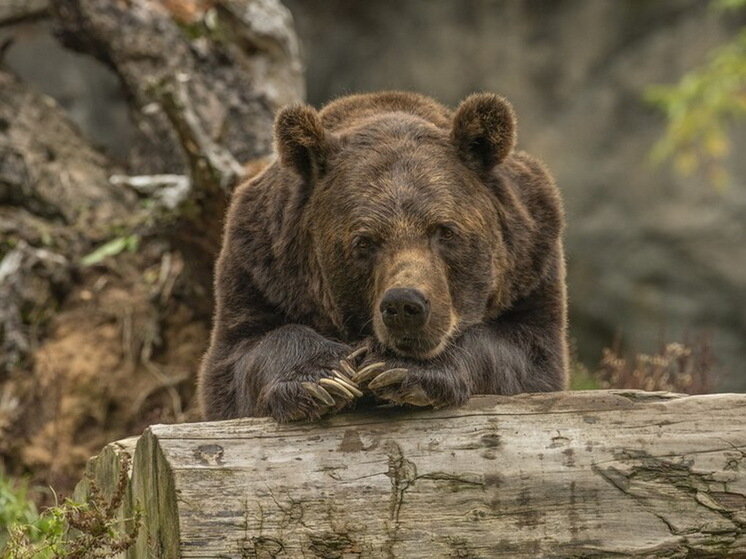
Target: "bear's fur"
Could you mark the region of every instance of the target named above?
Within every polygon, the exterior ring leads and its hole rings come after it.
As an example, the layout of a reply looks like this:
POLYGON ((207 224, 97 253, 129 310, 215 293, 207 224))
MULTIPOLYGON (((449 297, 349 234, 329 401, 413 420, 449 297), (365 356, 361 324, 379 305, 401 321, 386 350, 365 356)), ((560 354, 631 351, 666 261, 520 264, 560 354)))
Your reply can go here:
POLYGON ((558 189, 542 164, 526 153, 514 151, 516 120, 510 103, 493 94, 472 94, 453 112, 430 99, 414 93, 389 92, 345 97, 317 111, 307 106, 290 106, 279 113, 275 126, 277 161, 237 189, 230 206, 216 276, 216 310, 211 343, 201 368, 199 394, 206 419, 269 415, 280 421, 314 418, 347 405, 359 392, 342 390, 323 378, 340 378, 341 366, 359 383, 343 382, 389 403, 440 406, 462 405, 474 393, 510 394, 565 389, 567 380, 566 291, 562 243, 563 215, 558 189), (345 358, 360 346, 368 349, 362 357, 345 358))

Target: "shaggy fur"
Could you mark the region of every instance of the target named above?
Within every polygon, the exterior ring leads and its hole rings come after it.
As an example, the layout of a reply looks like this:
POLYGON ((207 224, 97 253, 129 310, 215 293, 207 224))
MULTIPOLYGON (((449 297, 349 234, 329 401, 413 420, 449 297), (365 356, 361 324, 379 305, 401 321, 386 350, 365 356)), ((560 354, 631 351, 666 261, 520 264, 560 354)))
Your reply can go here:
POLYGON ((210 346, 201 369, 199 392, 204 415, 208 420, 268 414, 281 421, 316 417, 323 412, 300 383, 319 380, 345 356, 360 345, 369 348, 363 364, 384 361, 388 368, 407 368, 405 380, 373 391, 377 399, 403 405, 417 392, 417 400, 438 407, 462 404, 474 393, 508 394, 565 389, 567 364, 565 275, 562 245, 562 204, 552 178, 538 161, 523 152, 514 152, 516 125, 513 109, 503 97, 475 93, 452 112, 427 97, 411 93, 390 92, 341 98, 318 112, 308 106, 292 106, 279 113, 275 127, 277 159, 263 173, 237 188, 230 206, 216 278, 216 313, 210 346), (425 303, 426 324, 414 334, 400 331, 382 318, 383 302, 392 289, 414 290, 425 303))

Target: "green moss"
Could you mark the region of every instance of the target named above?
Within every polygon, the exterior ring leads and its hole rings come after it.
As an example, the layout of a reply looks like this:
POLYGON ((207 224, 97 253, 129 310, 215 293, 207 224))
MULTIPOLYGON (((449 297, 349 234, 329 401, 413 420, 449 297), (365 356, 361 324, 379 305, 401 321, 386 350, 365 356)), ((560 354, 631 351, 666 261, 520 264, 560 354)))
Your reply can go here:
POLYGON ((571 365, 570 380, 570 390, 593 390, 600 389, 601 386, 597 378, 594 377, 586 367, 577 362, 571 365))

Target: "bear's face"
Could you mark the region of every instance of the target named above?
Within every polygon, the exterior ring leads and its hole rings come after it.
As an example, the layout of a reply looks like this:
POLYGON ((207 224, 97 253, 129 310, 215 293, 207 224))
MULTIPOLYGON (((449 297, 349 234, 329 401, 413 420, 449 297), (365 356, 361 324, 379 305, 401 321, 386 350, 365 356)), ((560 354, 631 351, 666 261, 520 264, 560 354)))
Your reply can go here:
POLYGON ((325 304, 338 328, 352 337, 374 334, 378 341, 399 355, 421 359, 435 358, 459 331, 482 320, 488 307, 500 296, 507 255, 500 232, 498 204, 479 174, 495 164, 491 158, 496 147, 489 145, 479 125, 461 133, 478 131, 479 139, 459 137, 459 112, 451 133, 417 117, 400 113, 386 114, 369 119, 332 137, 316 121, 310 131, 318 133, 313 149, 300 149, 291 160, 309 183, 305 225, 311 234, 325 304))
POLYGON ((327 288, 347 325, 364 330, 371 327, 380 342, 401 355, 423 358, 436 356, 460 328, 481 320, 491 295, 495 290, 500 268, 501 241, 498 231, 489 225, 498 223, 495 206, 476 174, 461 162, 445 134, 426 123, 395 116, 357 130, 339 139, 339 150, 328 160, 328 173, 316 185, 310 201, 310 225, 317 257, 327 288))

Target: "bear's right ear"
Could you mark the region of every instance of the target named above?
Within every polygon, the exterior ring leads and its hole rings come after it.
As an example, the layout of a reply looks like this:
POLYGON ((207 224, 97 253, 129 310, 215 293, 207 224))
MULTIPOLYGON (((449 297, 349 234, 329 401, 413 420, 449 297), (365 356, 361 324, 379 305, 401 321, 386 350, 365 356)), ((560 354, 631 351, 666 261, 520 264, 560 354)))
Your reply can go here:
POLYGON ((467 97, 458 107, 454 115, 451 137, 460 157, 466 164, 479 173, 487 171, 504 160, 512 152, 516 139, 516 118, 511 104, 504 98, 495 94, 479 93, 467 97))
POLYGON ((294 105, 282 109, 276 117, 274 130, 276 147, 281 162, 293 169, 307 181, 324 173, 327 160, 332 150, 332 144, 324 129, 317 111, 311 107, 303 105, 294 105))

